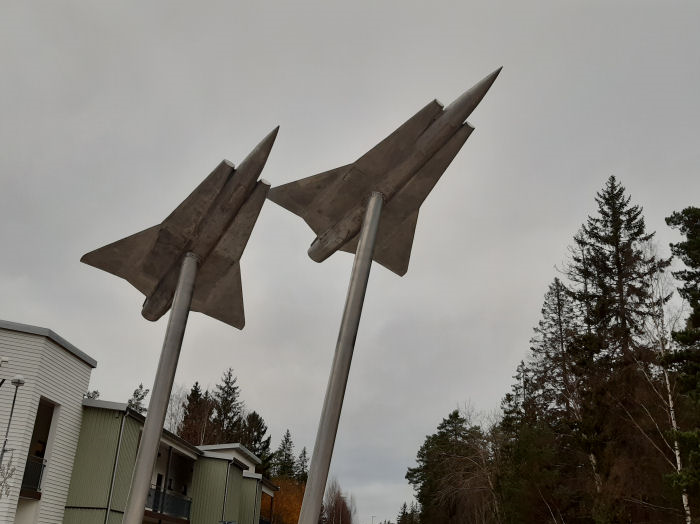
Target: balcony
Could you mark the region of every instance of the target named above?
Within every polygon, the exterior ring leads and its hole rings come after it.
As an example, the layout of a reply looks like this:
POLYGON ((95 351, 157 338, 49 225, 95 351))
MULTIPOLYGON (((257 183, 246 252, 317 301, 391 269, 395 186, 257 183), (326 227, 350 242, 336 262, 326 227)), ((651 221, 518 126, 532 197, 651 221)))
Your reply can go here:
POLYGON ((47 462, 42 458, 34 456, 29 456, 27 460, 21 485, 21 496, 31 498, 39 499, 41 496, 41 484, 44 470, 47 462))
POLYGON ((191 505, 192 502, 190 498, 164 490, 160 487, 154 486, 149 491, 146 503, 146 509, 151 511, 156 514, 165 515, 178 519, 189 521, 191 505))

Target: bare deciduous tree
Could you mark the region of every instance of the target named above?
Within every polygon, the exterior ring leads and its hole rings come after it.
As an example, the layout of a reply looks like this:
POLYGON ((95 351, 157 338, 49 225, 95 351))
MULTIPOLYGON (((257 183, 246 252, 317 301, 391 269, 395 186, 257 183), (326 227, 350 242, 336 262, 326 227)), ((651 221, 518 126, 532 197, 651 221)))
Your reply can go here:
POLYGON ((174 384, 169 400, 165 421, 165 429, 171 432, 176 433, 184 417, 185 405, 187 397, 187 389, 181 384, 174 384))

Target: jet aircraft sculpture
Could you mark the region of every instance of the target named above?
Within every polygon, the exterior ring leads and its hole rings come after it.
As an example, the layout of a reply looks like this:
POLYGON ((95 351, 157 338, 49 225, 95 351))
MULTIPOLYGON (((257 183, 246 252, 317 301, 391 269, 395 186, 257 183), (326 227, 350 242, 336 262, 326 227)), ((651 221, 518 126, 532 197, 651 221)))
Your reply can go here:
POLYGON ((205 179, 162 223, 86 254, 82 257, 81 261, 125 279, 146 296, 141 315, 154 322, 168 311, 173 299, 183 256, 189 251, 199 259, 199 268, 192 299, 191 309, 208 315, 239 329, 243 328, 245 323, 239 261, 269 190, 269 184, 258 180, 279 130, 275 129, 264 138, 236 169, 229 161, 223 160, 205 179))
POLYGON ((315 262, 321 262, 338 250, 355 253, 358 237, 369 195, 374 191, 381 193, 384 204, 373 259, 402 277, 407 271, 419 210, 421 205, 474 129, 465 121, 492 85, 499 73, 498 69, 464 93, 445 109, 436 99, 432 101, 371 150, 353 163, 271 189, 267 198, 303 218, 317 235, 307 253, 315 262))
POLYGON ((402 277, 407 271, 420 207, 474 129, 465 121, 488 91, 500 72, 499 68, 472 87, 445 108, 434 99, 384 140, 353 163, 271 189, 268 198, 303 218, 317 236, 308 250, 310 258, 320 263, 339 249, 356 255, 313 452, 298 524, 315 524, 318 520, 329 469, 372 259, 402 277))
POLYGON ((225 159, 212 172, 162 223, 86 254, 81 261, 125 279, 146 296, 142 311, 144 318, 154 321, 171 310, 134 469, 129 497, 122 524, 141 524, 169 399, 173 383, 189 310, 199 311, 239 329, 245 324, 239 262, 270 187, 268 183, 258 178, 264 168, 278 131, 277 127, 263 139, 236 169, 225 159))

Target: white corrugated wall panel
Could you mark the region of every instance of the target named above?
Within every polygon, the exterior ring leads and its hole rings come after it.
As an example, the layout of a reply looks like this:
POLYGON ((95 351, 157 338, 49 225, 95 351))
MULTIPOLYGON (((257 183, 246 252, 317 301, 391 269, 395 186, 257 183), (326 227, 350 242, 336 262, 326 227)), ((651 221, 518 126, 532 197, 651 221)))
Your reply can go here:
POLYGON ((48 446, 45 458, 47 463, 42 482, 42 495, 39 503, 38 524, 61 524, 79 435, 82 413, 82 396, 89 386, 90 366, 46 337, 0 329, 0 355, 10 359, 9 365, 0 369, 0 378, 9 378, 0 391, 0 430, 6 428, 14 387, 8 387, 10 378, 18 373, 24 375, 27 384, 19 389, 8 445, 14 448, 14 462, 17 466, 10 497, 0 499, 0 522, 13 522, 19 490, 40 397, 55 404, 48 446))

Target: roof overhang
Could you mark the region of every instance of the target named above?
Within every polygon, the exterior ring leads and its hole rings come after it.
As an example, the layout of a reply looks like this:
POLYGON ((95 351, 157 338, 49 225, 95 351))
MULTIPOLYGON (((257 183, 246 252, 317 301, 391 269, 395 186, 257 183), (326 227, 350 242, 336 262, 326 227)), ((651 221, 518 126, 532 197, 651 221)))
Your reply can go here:
POLYGON ((0 320, 0 329, 30 334, 45 337, 49 339, 85 363, 92 368, 96 368, 98 362, 50 329, 3 320, 0 320))

